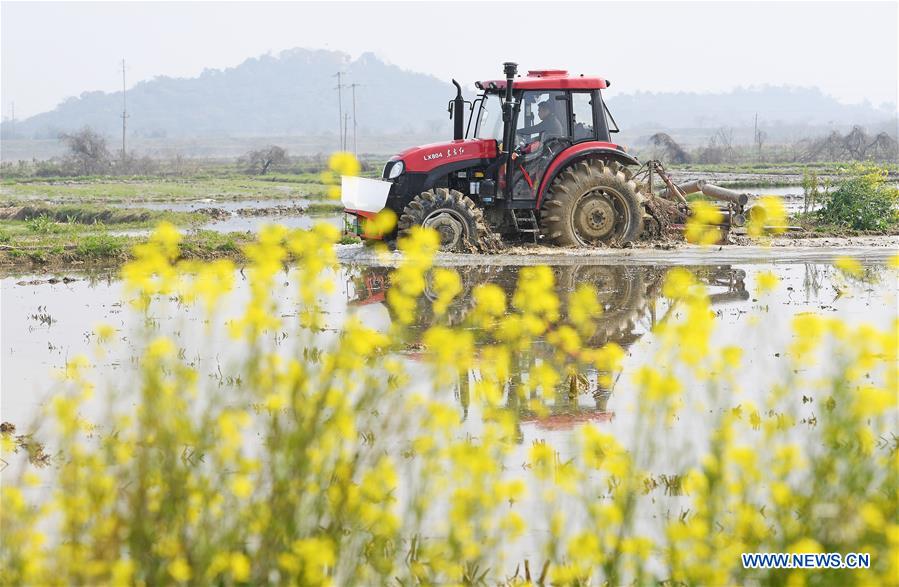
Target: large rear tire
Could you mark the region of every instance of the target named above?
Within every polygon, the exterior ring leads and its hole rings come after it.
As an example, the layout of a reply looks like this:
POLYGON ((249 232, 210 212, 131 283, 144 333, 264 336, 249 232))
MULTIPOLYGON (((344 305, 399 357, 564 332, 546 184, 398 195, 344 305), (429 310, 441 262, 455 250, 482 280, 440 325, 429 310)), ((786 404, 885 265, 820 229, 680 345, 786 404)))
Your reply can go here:
POLYGON ((440 250, 452 252, 495 252, 499 247, 498 237, 491 231, 484 218, 482 210, 476 207, 473 201, 459 191, 442 188, 438 188, 420 193, 404 209, 398 223, 399 236, 404 236, 413 226, 422 226, 436 229, 441 239, 440 250))
POLYGON ((631 171, 615 162, 605 163, 599 160, 589 160, 576 163, 567 168, 554 180, 547 193, 546 200, 541 210, 541 225, 544 236, 556 245, 584 247, 595 246, 620 246, 639 238, 643 229, 643 201, 642 186, 633 181, 631 171))

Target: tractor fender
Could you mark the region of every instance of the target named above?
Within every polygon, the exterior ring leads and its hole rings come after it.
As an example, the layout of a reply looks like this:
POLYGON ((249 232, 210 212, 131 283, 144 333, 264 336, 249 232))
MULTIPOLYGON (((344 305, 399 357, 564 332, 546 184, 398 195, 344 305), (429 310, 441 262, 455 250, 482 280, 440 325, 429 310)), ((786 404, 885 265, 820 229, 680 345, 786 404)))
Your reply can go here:
POLYGON ((552 161, 545 173, 538 189, 536 207, 540 208, 546 191, 558 174, 570 165, 578 161, 586 159, 600 159, 616 161, 623 165, 639 165, 639 160, 620 149, 617 145, 610 143, 599 143, 592 142, 578 145, 574 145, 563 151, 552 161))

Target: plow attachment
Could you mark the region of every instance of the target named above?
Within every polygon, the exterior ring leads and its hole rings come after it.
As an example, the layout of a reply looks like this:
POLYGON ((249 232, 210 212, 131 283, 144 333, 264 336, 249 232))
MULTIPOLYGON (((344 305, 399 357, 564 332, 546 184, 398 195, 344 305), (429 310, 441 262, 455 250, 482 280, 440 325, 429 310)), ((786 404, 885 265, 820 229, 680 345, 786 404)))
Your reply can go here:
POLYGON ((666 229, 682 230, 692 212, 688 204, 687 195, 700 193, 707 198, 718 202, 718 210, 722 213, 723 221, 715 226, 722 228, 722 239, 726 237, 731 228, 745 226, 748 213, 752 216, 762 211, 754 209, 747 209, 750 195, 708 183, 701 179, 678 184, 673 183, 661 162, 657 161, 649 161, 646 165, 646 175, 650 190, 650 197, 644 204, 649 215, 659 226, 655 229, 662 233, 666 229), (653 178, 654 174, 667 186, 656 194, 652 193, 653 178))

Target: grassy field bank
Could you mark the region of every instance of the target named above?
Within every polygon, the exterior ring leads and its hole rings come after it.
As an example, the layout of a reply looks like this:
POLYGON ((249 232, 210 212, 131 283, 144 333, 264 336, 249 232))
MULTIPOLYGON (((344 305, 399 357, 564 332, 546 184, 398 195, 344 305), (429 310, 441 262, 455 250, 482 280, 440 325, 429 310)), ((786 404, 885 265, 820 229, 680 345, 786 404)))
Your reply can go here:
MULTIPOLYGON (((203 230, 209 222, 233 216, 277 216, 267 219, 277 223, 282 214, 338 214, 343 206, 330 197, 335 177, 314 165, 263 175, 241 174, 234 164, 205 163, 180 172, 141 177, 89 176, 71 178, 34 176, 22 173, 3 176, 0 186, 0 265, 46 269, 84 263, 118 264, 125 261, 132 246, 146 239, 147 230, 164 220, 187 232, 182 253, 187 258, 241 257, 241 245, 252 236, 247 233, 221 234, 229 229, 220 227, 219 232, 203 230), (272 200, 258 209, 234 207, 241 202, 255 202, 272 200), (295 209, 283 209, 292 202, 295 209)), ((828 162, 809 164, 673 165, 674 172, 710 174, 715 182, 725 186, 777 184, 779 177, 792 184, 798 177, 806 197, 824 208, 793 215, 788 222, 803 229, 796 236, 856 236, 891 235, 897 232, 895 165, 880 169, 828 162)), ((374 161, 363 164, 363 175, 377 175, 379 166, 374 161)))

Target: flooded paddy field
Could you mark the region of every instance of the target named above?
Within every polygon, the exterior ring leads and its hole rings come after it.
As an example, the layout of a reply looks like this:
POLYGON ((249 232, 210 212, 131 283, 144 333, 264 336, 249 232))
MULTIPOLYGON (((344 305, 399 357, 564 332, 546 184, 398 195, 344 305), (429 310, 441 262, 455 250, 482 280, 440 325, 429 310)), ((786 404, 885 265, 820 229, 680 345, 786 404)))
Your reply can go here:
POLYGON ((256 176, 220 177, 142 178, 129 179, 119 178, 67 179, 19 182, 9 181, 0 186, 0 199, 29 202, 44 202, 52 204, 73 203, 135 204, 144 203, 177 204, 196 201, 214 201, 225 202, 238 200, 269 199, 287 200, 297 198, 319 199, 324 197, 328 189, 319 183, 318 174, 301 174, 279 182, 256 176))
MULTIPOLYGON (((114 326, 117 342, 104 357, 92 359, 91 368, 100 380, 116 386, 130 378, 145 340, 135 334, 149 323, 151 330, 173 334, 179 347, 197 351, 190 359, 214 386, 239 375, 226 370, 242 353, 223 332, 224 324, 246 299, 245 277, 236 274, 236 290, 214 324, 176 299, 155 301, 146 317, 129 308, 129 295, 115 272, 94 275, 65 272, 65 279, 34 275, 6 275, 0 282, 2 301, 2 418, 26 429, 40 421, 40 409, 52 397, 57 375, 75 355, 94 350, 98 324, 114 326)), ((871 253, 863 259, 866 281, 852 280, 834 267, 835 252, 814 254, 759 261, 725 255, 707 255, 702 265, 699 255, 686 256, 677 263, 689 267, 708 288, 715 315, 715 344, 741 346, 751 366, 756 357, 766 363, 773 352, 788 342, 767 326, 788 323, 794 315, 812 311, 838 315, 851 323, 871 322, 883 325, 896 317, 896 273, 886 267, 887 255, 871 253), (771 274, 780 280, 774 291, 759 290, 758 276, 771 274)), ((677 309, 662 294, 662 283, 672 264, 650 255, 601 259, 570 258, 568 263, 552 265, 556 289, 562 300, 584 282, 595 286, 604 309, 596 346, 612 341, 624 347, 635 364, 642 364, 653 343, 652 327, 677 309)), ((358 316, 367 327, 386 332, 395 320, 386 299, 391 283, 391 267, 347 262, 331 276, 336 291, 323 301, 327 318, 322 337, 337 331, 349 316, 358 316)), ((497 284, 511 295, 523 266, 547 262, 543 257, 507 259, 474 265, 465 255, 446 263, 461 276, 462 290, 446 314, 451 323, 461 323, 473 304, 472 290, 483 283, 497 284)), ((599 402, 584 395, 584 419, 603 419, 603 426, 624 434, 628 425, 613 415, 627 413, 629 379, 626 365, 617 385, 599 402)), ((427 291, 404 343, 410 351, 424 349, 416 336, 437 320, 428 307, 427 291)), ((298 285, 296 275, 289 270, 279 277, 278 295, 282 317, 295 316, 299 308, 291 300, 298 285)), ((566 423, 533 421, 527 426, 535 436, 546 430, 562 435, 580 422, 578 415, 566 423)), ((102 422, 102 410, 99 404, 90 416, 102 422)), ((413 356, 403 353, 404 360, 414 362, 413 356)), ((290 339, 283 346, 289 353, 290 339)), ((761 371, 751 377, 766 377, 761 371)))
MULTIPOLYGON (((741 420, 735 440, 760 463, 779 463, 781 449, 769 435, 815 454, 829 413, 856 414, 851 400, 835 401, 818 382, 840 377, 845 348, 819 362, 796 365, 797 325, 810 316, 851 333, 850 349, 866 349, 897 317, 897 236, 734 238, 730 245, 701 247, 678 241, 639 244, 623 249, 568 249, 515 243, 494 255, 437 254, 424 277, 424 291, 405 307, 395 301, 418 277, 402 271, 411 258, 373 243, 335 245, 336 265, 324 269, 325 286, 317 286, 308 269, 321 259, 302 256, 308 232, 288 236, 289 256, 264 248, 246 253, 266 224, 308 229, 320 221, 342 229, 343 215, 307 213, 320 199, 249 198, 115 203, 111 206, 202 217, 183 234, 182 259, 222 262, 233 285, 211 314, 173 290, 154 297, 145 312, 132 306, 137 296, 122 279, 121 264, 136 258, 122 253, 108 271, 83 271, 70 261, 21 270, 14 263, 0 270, 0 413, 5 441, 18 447, 0 463, 0 482, 11 484, 30 479, 21 492, 30 502, 43 502, 56 494, 73 449, 59 424, 63 408, 84 436, 82 446, 99 451, 125 434, 137 439, 132 449, 156 458, 142 428, 126 423, 174 397, 186 405, 157 428, 184 417, 185 436, 170 441, 164 473, 181 469, 213 480, 200 512, 211 512, 220 494, 228 500, 227 511, 252 510, 288 495, 302 504, 303 491, 272 492, 276 467, 285 465, 288 479, 322 453, 317 439, 301 450, 277 435, 281 423, 304 435, 301 409, 275 396, 286 367, 319 373, 331 360, 354 366, 344 380, 311 379, 311 386, 338 395, 330 410, 351 402, 350 422, 324 417, 322 430, 340 430, 361 460, 360 472, 349 482, 361 484, 383 457, 392 463, 389 498, 377 508, 399 512, 402 540, 440 543, 463 521, 479 518, 458 512, 458 494, 427 487, 420 468, 440 464, 453 478, 442 481, 448 491, 480 496, 520 483, 527 490, 501 506, 526 518, 523 531, 500 525, 488 534, 503 544, 487 548, 491 575, 501 585, 530 561, 532 574, 558 536, 561 518, 566 537, 615 526, 590 518, 612 501, 620 471, 579 468, 575 482, 563 473, 584 462, 585 439, 594 433, 626 450, 639 479, 629 491, 639 505, 630 523, 636 535, 662 545, 673 521, 693 518, 700 499, 684 490, 692 473, 704 467, 725 421, 741 420), (530 328, 522 310, 557 298, 558 317, 523 346, 500 346, 478 317, 488 287, 512 328, 530 328), (234 335, 235 325, 255 315, 252 302, 261 293, 253 275, 268 258, 280 258, 263 290, 272 297, 271 316, 258 340, 234 335), (241 455, 236 461, 216 460, 224 437, 217 434, 231 413, 246 417, 247 427, 238 435, 241 455), (155 371, 162 380, 189 372, 177 387, 155 386, 154 368, 146 366, 162 340, 171 345, 170 362, 155 371), (676 280, 691 279, 707 296, 708 307, 697 317, 695 303, 670 289, 676 280), (427 448, 464 453, 481 442, 491 454, 487 463, 469 457, 427 461, 427 448), (496 347, 512 348, 501 386, 487 390, 493 368, 505 360, 496 347), (249 484, 235 485, 246 458, 263 472, 249 484), (73 395, 72 372, 89 382, 76 408, 66 408, 73 395), (310 286, 322 311, 319 322, 306 323, 311 298, 299 301, 310 286), (613 366, 577 354, 619 352, 622 358, 613 366), (217 241, 201 255, 183 253, 210 234, 217 241), (464 471, 497 466, 488 484, 464 471), (580 295, 585 285, 597 294, 587 314, 580 295), (205 453, 195 447, 195 432, 213 439, 205 453), (413 513, 420 498, 437 494, 424 513, 413 513), (370 343, 379 347, 377 358, 358 359, 370 343), (353 404, 368 389, 377 391, 369 404, 353 404), (702 361, 703 374, 690 368, 690 356, 702 361), (514 422, 499 437, 497 422, 514 422), (651 385, 654 375, 674 378, 651 385)), ((893 412, 871 423, 876 459, 893 449, 888 433, 899 425, 893 412)), ((758 195, 779 195, 791 211, 802 205, 801 189, 758 187, 758 195)), ((128 248, 148 235, 147 225, 114 232, 128 248)), ((328 486, 336 473, 323 466, 313 484, 328 486)), ((49 517, 41 528, 52 543, 61 538, 49 517)), ((759 476, 757 488, 766 495, 776 485, 759 476)), ((288 518, 300 510, 291 505, 271 517, 288 518)), ((647 568, 665 568, 655 553, 647 568)), ((243 512, 234 518, 243 532, 243 512)))
MULTIPOLYGON (((198 225, 191 230, 206 230, 221 233, 258 233, 263 226, 275 224, 282 225, 291 229, 309 229, 318 223, 326 223, 343 231, 345 222, 342 214, 322 213, 324 214, 287 213, 273 215, 264 213, 258 215, 254 214, 228 214, 216 217, 198 225)), ((138 237, 150 235, 151 229, 129 229, 110 231, 110 235, 138 237)))
MULTIPOLYGON (((540 489, 545 482, 532 470, 534 447, 552 446, 561 464, 579 456, 584 427, 607 434, 636 455, 636 463, 647 472, 646 503, 635 516, 635 526, 652 539, 661 540, 660 523, 689 505, 679 488, 684 471, 697 466, 716 423, 723 415, 766 405, 766 418, 781 411, 796 414, 787 435, 802 444, 811 433, 823 407, 816 398, 788 394, 773 404, 767 390, 796 375, 787 356, 795 337, 787 326, 796 318, 810 313, 839 317, 848 327, 888 324, 897 317, 896 269, 888 266, 891 248, 856 250, 862 268, 851 275, 836 265, 844 249, 805 251, 797 256, 732 256, 719 250, 695 250, 678 257, 671 251, 602 251, 603 255, 511 255, 475 258, 463 255, 439 255, 435 264, 458 273, 460 290, 445 310, 437 311, 438 288, 431 277, 407 325, 390 302, 391 290, 401 285, 392 265, 360 254, 364 246, 339 247, 340 266, 326 273, 332 292, 318 296, 325 320, 314 330, 299 327, 303 305, 295 300, 305 278, 295 268, 278 271, 271 290, 283 326, 265 335, 264 348, 285 360, 312 361, 308 350, 335 345, 348 319, 355 318, 373 332, 393 335, 389 354, 409 377, 399 392, 405 398, 418 394, 436 399, 459 421, 450 433, 456 441, 480 437, 495 415, 475 392, 484 374, 475 366, 441 382, 427 356, 438 351, 426 336, 436 323, 478 332, 467 324, 480 286, 495 285, 511 300, 534 264, 548 264, 563 321, 574 316, 573 293, 586 283, 596 290, 595 330, 582 342, 596 349, 614 345, 625 353, 615 372, 586 367, 569 383, 535 389, 538 368, 556 353, 553 328, 514 356, 500 409, 515 415, 517 424, 512 446, 502 455, 503 480, 522 479, 530 489, 517 506, 530 515, 526 532, 505 542, 497 568, 508 578, 522 560, 537 559, 559 516, 565 516, 574 532, 584 518, 583 504, 561 500, 550 508, 540 489), (639 373, 666 345, 658 330, 667 323, 679 323, 691 310, 665 292, 667 276, 675 269, 687 269, 708 293, 713 348, 739 348, 743 359, 727 376, 737 383, 726 397, 710 397, 703 385, 684 387, 678 415, 661 428, 647 430, 640 414, 647 406, 637 404, 639 373)), ((170 338, 180 361, 198 372, 198 397, 222 407, 266 413, 264 406, 247 403, 242 359, 252 350, 230 336, 228 323, 239 315, 252 294, 248 277, 241 268, 233 275, 235 287, 212 316, 174 296, 159 296, 144 313, 131 307, 132 296, 117 273, 65 273, 65 278, 9 273, 0 280, 0 339, 2 343, 2 421, 14 424, 18 433, 40 441, 50 464, 26 464, 23 450, 0 476, 11 476, 24 467, 35 470, 38 481, 25 495, 49 495, 54 489, 49 475, 67 456, 46 411, 64 385, 60 376, 82 354, 87 356, 86 377, 97 384, 77 415, 96 440, 117 431, 109 413, 134 405, 146 349, 157 336, 170 338), (105 327, 113 330, 108 343, 98 341, 105 327)), ((411 507, 419 479, 413 461, 402 458, 428 422, 391 411, 391 397, 373 411, 380 426, 370 442, 399 461, 396 500, 400 507, 411 507)), ((434 538, 450 513, 450 507, 435 506, 421 522, 434 538)), ((265 439, 251 428, 243 440, 247 453, 265 459, 265 439)), ((834 365, 809 365, 799 376, 812 378, 830 373, 834 365)), ((489 352, 475 337, 474 355, 489 352)))

